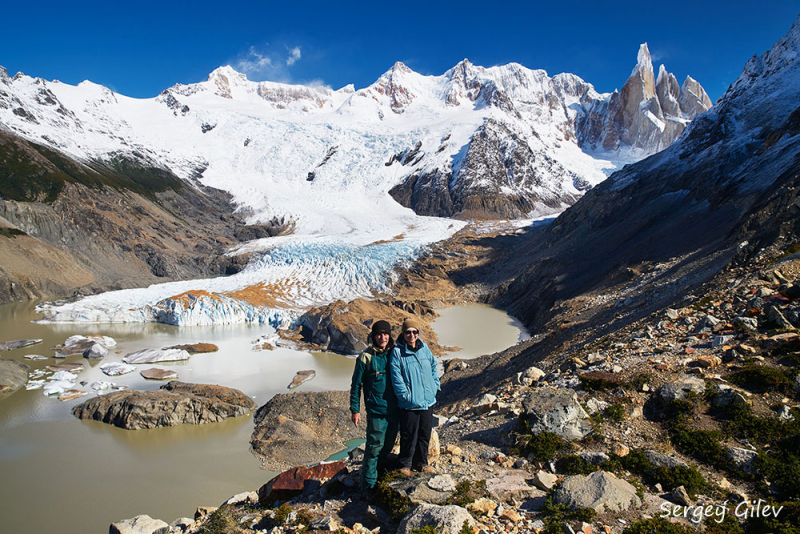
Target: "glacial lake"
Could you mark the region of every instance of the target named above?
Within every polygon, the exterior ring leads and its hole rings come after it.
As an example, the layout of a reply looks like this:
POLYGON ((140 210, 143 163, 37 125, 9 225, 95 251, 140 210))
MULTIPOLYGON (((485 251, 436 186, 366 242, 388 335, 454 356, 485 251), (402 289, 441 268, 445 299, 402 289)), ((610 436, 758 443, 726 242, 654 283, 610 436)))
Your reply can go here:
MULTIPOLYGON (((0 487, 0 513, 3 531, 16 534, 50 532, 62 534, 104 533, 112 522, 144 514, 169 522, 181 516, 192 517, 197 505, 216 506, 234 494, 256 490, 276 473, 263 470, 248 448, 253 427, 252 416, 231 419, 215 424, 129 431, 96 422, 78 421, 69 410, 86 398, 62 402, 37 390, 21 390, 0 400, 0 470, 4 482, 0 487)), ((240 389, 261 406, 277 393, 286 391, 297 370, 314 369, 317 377, 299 386, 298 391, 348 390, 354 359, 335 354, 302 352, 280 347, 273 351, 252 351, 252 342, 273 330, 266 325, 240 325, 180 327, 151 323, 89 325, 33 324, 38 317, 31 303, 0 306, 0 341, 28 338, 44 339, 40 344, 0 353, 0 358, 21 361, 35 370, 57 363, 81 362, 85 365, 77 381, 106 380, 135 389, 158 389, 164 382, 144 380, 137 371, 155 366, 176 371, 181 381, 218 384, 240 389), (98 368, 101 363, 118 361, 130 351, 205 341, 219 346, 219 352, 193 355, 188 361, 138 366, 135 373, 107 378, 98 368), (74 334, 112 336, 118 343, 104 360, 87 360, 78 355, 56 360, 50 348, 74 334), (34 361, 23 358, 30 354, 48 355, 48 360, 34 361)), ((463 348, 444 357, 469 358, 502 350, 527 336, 520 324, 503 312, 480 304, 438 310, 442 315, 433 324, 442 344, 463 348)))

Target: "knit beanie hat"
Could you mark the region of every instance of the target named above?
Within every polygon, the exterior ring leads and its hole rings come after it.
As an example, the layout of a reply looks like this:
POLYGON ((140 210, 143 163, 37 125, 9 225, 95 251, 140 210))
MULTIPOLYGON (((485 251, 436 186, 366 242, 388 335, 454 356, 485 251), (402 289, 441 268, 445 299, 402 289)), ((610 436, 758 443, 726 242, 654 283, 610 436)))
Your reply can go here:
POLYGON ((391 325, 387 321, 381 320, 374 323, 372 327, 371 336, 373 337, 378 334, 387 334, 391 336, 391 325))
POLYGON ((412 329, 416 329, 417 331, 421 331, 418 320, 414 318, 408 318, 403 321, 402 327, 402 333, 404 334, 407 330, 412 329))

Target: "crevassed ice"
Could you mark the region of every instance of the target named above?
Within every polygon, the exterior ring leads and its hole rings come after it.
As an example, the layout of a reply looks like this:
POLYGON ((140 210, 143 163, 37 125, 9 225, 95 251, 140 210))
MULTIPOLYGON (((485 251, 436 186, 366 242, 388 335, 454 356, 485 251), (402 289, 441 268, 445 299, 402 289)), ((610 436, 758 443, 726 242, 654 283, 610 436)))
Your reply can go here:
POLYGON ((46 315, 42 322, 160 322, 178 325, 203 325, 257 322, 286 325, 307 308, 328 303, 338 299, 350 300, 359 297, 372 297, 374 293, 388 290, 395 266, 418 257, 428 240, 423 239, 399 240, 362 245, 340 240, 303 239, 287 242, 268 250, 241 272, 229 277, 158 284, 145 288, 109 292, 61 305, 46 305, 39 308, 46 315), (273 308, 255 306, 225 295, 259 284, 273 288, 281 305, 273 308), (214 299, 198 295, 190 299, 175 299, 171 298, 191 291, 213 293, 214 299))

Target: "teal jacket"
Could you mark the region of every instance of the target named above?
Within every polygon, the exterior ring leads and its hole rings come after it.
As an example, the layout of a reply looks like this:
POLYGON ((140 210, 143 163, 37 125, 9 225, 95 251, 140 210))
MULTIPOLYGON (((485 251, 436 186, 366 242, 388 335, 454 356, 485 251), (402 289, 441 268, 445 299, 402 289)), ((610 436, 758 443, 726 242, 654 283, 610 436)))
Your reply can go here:
POLYGON ((393 345, 390 344, 384 352, 378 352, 374 345, 368 348, 360 354, 356 361, 351 383, 350 394, 350 411, 355 414, 360 412, 360 397, 363 389, 365 407, 368 414, 379 416, 387 416, 397 412, 397 400, 388 376, 388 363, 393 345))
POLYGON ((399 407, 408 410, 424 410, 434 405, 436 401, 436 394, 440 389, 440 385, 436 361, 429 348, 420 339, 414 348, 409 347, 401 337, 392 352, 390 360, 390 373, 392 385, 396 394, 399 407))

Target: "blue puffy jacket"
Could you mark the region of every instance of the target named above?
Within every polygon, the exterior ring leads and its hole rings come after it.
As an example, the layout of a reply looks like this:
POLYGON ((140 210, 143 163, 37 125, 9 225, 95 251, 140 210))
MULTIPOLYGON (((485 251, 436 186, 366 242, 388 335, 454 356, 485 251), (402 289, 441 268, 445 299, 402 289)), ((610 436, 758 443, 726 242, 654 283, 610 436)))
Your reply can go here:
POLYGON ((436 360, 427 346, 420 339, 414 348, 409 347, 401 336, 392 352, 390 360, 390 371, 391 381, 398 400, 399 407, 408 410, 424 410, 434 405, 436 401, 436 394, 440 389, 436 360))

